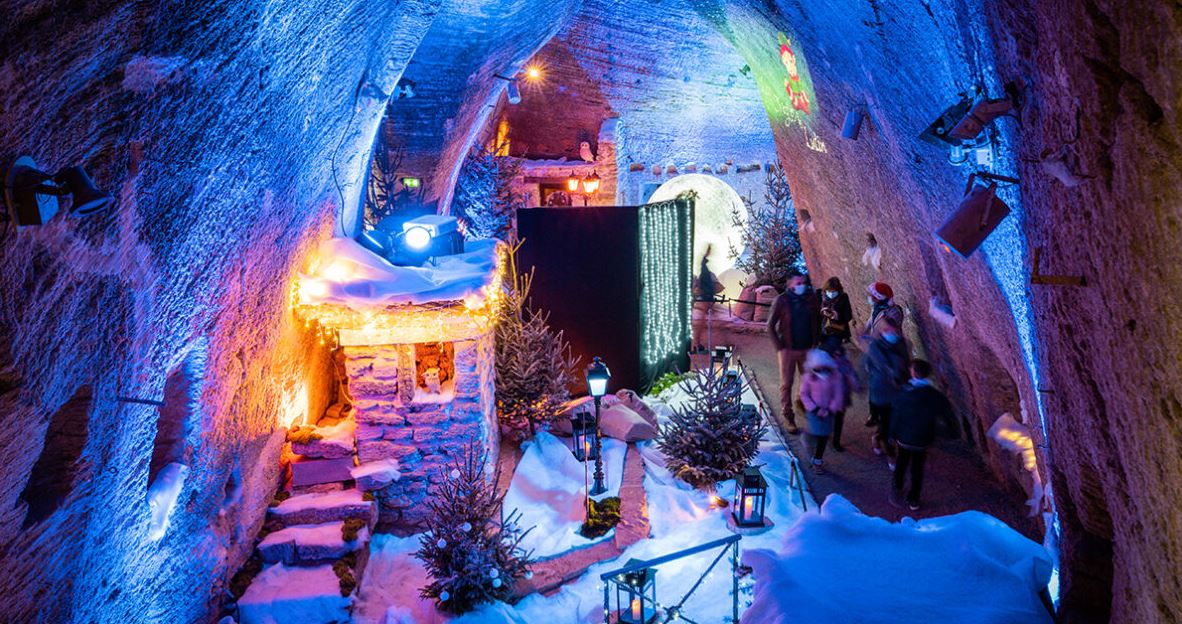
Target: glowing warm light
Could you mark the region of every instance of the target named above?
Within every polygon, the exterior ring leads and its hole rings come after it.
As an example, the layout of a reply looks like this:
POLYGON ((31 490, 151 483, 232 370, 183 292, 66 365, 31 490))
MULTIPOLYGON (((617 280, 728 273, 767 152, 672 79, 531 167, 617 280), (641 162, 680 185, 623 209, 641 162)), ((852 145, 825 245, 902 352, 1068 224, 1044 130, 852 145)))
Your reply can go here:
POLYGON ((572 172, 567 181, 567 190, 572 193, 578 191, 581 180, 572 172))
POLYGON ((304 279, 300 288, 300 293, 311 298, 322 298, 328 295, 328 286, 323 280, 315 279, 304 279))
POLYGON ((525 76, 530 80, 537 80, 541 79, 543 75, 542 70, 539 66, 535 65, 530 65, 525 71, 525 76))
POLYGON ((423 227, 418 226, 408 229, 405 233, 405 241, 408 247, 414 250, 424 250, 429 246, 432 238, 430 231, 423 227))
POLYGON ((744 499, 744 506, 743 517, 748 519, 752 517, 754 501, 753 497, 748 497, 744 499))
MULTIPOLYGON (((582 180, 584 192, 588 195, 592 195, 596 193, 600 185, 600 179, 596 172, 593 171, 591 175, 582 180)), ((569 179, 568 181, 568 187, 569 185, 569 179)))
POLYGON ((353 273, 353 268, 350 264, 343 262, 333 262, 322 272, 322 276, 326 279, 339 282, 349 279, 353 273))
POLYGON ((633 597, 631 603, 631 613, 633 621, 640 621, 642 615, 641 602, 639 598, 633 597))

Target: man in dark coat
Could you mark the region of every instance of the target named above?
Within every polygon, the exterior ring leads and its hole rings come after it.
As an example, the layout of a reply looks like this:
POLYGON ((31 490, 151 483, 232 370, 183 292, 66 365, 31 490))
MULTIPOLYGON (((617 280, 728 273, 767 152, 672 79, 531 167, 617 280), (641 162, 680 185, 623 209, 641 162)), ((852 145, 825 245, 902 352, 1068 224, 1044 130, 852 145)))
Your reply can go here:
POLYGON ((796 423, 792 394, 794 379, 797 373, 803 374, 803 368, 807 353, 819 343, 821 324, 820 303, 815 292, 808 291, 804 275, 794 271, 788 276, 787 289, 774 300, 768 318, 768 333, 778 353, 780 376, 780 396, 783 414, 788 424, 788 433, 795 435, 801 431, 796 423))
POLYGON ((927 448, 935 442, 938 427, 942 422, 953 435, 959 430, 950 402, 942 392, 932 386, 929 380, 932 368, 926 360, 916 359, 910 363, 911 380, 909 386, 898 394, 892 405, 890 427, 890 437, 895 441, 898 453, 893 477, 892 502, 896 502, 901 494, 906 473, 910 469, 911 483, 905 500, 912 511, 918 510, 927 448))

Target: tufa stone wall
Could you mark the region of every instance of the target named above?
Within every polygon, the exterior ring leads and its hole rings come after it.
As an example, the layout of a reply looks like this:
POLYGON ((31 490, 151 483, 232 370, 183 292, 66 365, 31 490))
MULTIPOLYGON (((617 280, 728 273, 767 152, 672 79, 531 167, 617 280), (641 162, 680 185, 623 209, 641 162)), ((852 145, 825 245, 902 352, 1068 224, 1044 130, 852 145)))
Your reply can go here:
POLYGON ((424 389, 416 384, 415 344, 344 347, 349 390, 354 399, 357 455, 360 463, 392 459, 399 461, 401 477, 389 486, 374 492, 379 502, 379 526, 388 530, 412 530, 426 518, 427 510, 423 504, 432 485, 453 458, 461 457, 466 444, 476 443, 495 457, 499 434, 494 407, 494 358, 493 335, 490 331, 474 339, 454 342, 454 379, 450 388, 445 382, 442 395, 424 395, 424 389))

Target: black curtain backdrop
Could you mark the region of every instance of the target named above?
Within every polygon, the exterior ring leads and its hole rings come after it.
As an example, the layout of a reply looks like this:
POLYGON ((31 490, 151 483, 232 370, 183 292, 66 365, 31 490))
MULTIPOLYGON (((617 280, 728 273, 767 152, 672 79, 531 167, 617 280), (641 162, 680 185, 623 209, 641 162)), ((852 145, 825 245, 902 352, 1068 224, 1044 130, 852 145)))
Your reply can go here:
POLYGON ((550 326, 563 332, 579 362, 578 382, 571 392, 586 395, 583 372, 593 356, 600 356, 612 371, 609 393, 626 387, 642 391, 644 382, 640 351, 641 340, 638 207, 533 208, 518 211, 518 234, 523 240, 518 259, 518 269, 524 271, 536 267, 531 293, 531 307, 549 312, 550 326))

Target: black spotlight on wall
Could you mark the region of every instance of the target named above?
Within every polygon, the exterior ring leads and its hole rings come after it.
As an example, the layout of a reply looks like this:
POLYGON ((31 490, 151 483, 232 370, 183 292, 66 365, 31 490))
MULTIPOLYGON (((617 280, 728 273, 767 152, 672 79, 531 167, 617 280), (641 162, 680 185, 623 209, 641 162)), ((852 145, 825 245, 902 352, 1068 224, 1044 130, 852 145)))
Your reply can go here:
POLYGON ((18 157, 7 172, 4 185, 4 200, 8 213, 18 226, 42 225, 54 216, 58 209, 58 197, 72 196, 70 211, 74 216, 90 216, 108 208, 112 202, 112 195, 97 188, 85 170, 79 166, 65 168, 52 175, 39 170, 34 160, 27 156, 18 157))
POLYGON ((1019 180, 1015 178, 982 172, 971 174, 966 186, 964 197, 958 207, 934 233, 945 251, 967 258, 974 252, 1010 212, 1009 206, 996 196, 997 182, 1017 184, 1019 180), (991 181, 988 186, 975 184, 977 177, 991 181))
POLYGON ((866 114, 864 107, 859 106, 847 112, 842 129, 842 137, 851 140, 857 140, 860 133, 860 129, 866 114))

